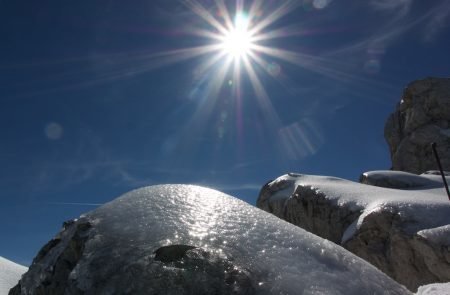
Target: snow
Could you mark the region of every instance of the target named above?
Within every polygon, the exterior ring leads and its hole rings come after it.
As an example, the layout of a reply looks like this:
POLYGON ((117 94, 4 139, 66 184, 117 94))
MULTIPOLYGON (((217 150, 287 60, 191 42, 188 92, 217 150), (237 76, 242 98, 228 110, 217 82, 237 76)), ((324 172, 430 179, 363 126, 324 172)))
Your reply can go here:
POLYGON ((418 232, 418 236, 419 235, 428 240, 432 241, 436 244, 438 244, 444 246, 450 246, 450 225, 444 225, 446 226, 437 227, 435 228, 422 230, 418 232))
MULTIPOLYGON (((150 272, 155 269, 154 252, 162 246, 177 245, 188 245, 202 248, 232 262, 249 273, 254 281, 255 293, 262 294, 411 294, 409 291, 363 260, 331 242, 309 233, 266 212, 230 196, 214 190, 196 186, 180 185, 160 185, 135 190, 83 216, 79 220, 88 221, 94 226, 89 231, 90 240, 86 243, 81 262, 72 270, 70 277, 81 290, 90 290, 97 280, 104 282, 103 290, 115 290, 116 284, 128 285, 127 276, 131 275, 136 278, 142 275, 145 280, 151 280, 156 276, 150 272), (126 273, 127 269, 142 269, 145 274, 135 270, 133 274, 126 273)), ((34 277, 29 278, 28 283, 39 285, 39 266, 34 271, 32 267, 29 273, 36 272, 34 277)), ((59 252, 67 241, 63 241, 53 248, 53 252, 59 252)), ((40 267, 46 270, 49 266, 44 258, 40 267)), ((175 267, 164 267, 165 272, 175 271, 175 267)), ((167 286, 151 286, 159 289, 163 292, 167 286)), ((348 183, 337 180, 344 188, 348 183)), ((308 179, 313 182, 321 180, 313 177, 308 179)), ((370 202, 369 197, 360 202, 370 202)), ((48 259, 53 259, 51 252, 48 259)), ((158 289, 152 289, 157 293, 158 289)))
POLYGON ((15 263, 0 256, 0 295, 4 295, 8 294, 9 290, 17 284, 21 277, 28 269, 28 268, 21 265, 15 263))
POLYGON ((434 283, 436 284, 432 284, 419 287, 417 292, 416 295, 450 295, 450 283, 434 283))
POLYGON ((430 175, 426 174, 422 175, 418 175, 400 171, 386 171, 382 170, 380 171, 375 171, 367 172, 363 174, 369 181, 373 181, 374 183, 383 181, 392 185, 397 185, 396 189, 397 188, 407 188, 430 187, 440 187, 441 185, 440 179, 430 175))
MULTIPOLYGON (((323 193, 332 203, 349 208, 353 211, 360 211, 361 214, 356 222, 348 227, 343 236, 343 242, 347 241, 360 227, 366 216, 377 210, 389 210, 396 211, 405 222, 404 230, 409 233, 414 234, 420 231, 422 237, 435 240, 443 238, 448 231, 446 226, 450 224, 450 203, 443 187, 441 176, 432 174, 417 175, 404 172, 384 171, 365 172, 367 178, 375 180, 383 179, 391 179, 393 183, 407 183, 408 189, 395 189, 363 184, 335 177, 306 175, 291 173, 280 177, 271 182, 283 182, 288 183, 288 187, 283 189, 283 193, 276 193, 276 202, 283 198, 287 200, 291 197, 298 186, 308 186, 319 192, 323 193)), ((270 197, 269 202, 273 202, 270 197)))

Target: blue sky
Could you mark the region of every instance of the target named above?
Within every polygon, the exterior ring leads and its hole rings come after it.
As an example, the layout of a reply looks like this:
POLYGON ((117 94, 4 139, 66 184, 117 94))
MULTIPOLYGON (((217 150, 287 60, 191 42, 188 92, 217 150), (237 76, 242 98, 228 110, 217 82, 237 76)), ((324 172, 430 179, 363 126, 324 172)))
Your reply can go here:
POLYGON ((249 70, 245 70, 244 57, 238 57, 232 62, 240 64, 240 76, 236 76, 232 66, 227 69, 227 54, 211 62, 218 52, 201 53, 204 49, 219 42, 204 35, 221 36, 208 15, 223 25, 225 21, 223 7, 211 0, 185 1, 150 0, 144 1, 24 1, 2 0, 0 4, 0 164, 1 232, 0 255, 28 265, 41 246, 58 231, 63 221, 75 217, 132 189, 146 185, 166 183, 184 183, 205 185, 233 195, 254 204, 260 187, 267 181, 290 171, 311 174, 330 175, 356 180, 363 171, 390 168, 389 152, 383 136, 384 122, 399 100, 403 89, 410 81, 430 76, 449 76, 450 60, 450 6, 446 1, 394 0, 344 1, 317 0, 277 1, 223 1, 232 20, 238 6, 244 15, 251 15, 250 27, 265 24, 255 35, 268 37, 255 43, 266 51, 252 50, 253 57, 247 56, 249 70))

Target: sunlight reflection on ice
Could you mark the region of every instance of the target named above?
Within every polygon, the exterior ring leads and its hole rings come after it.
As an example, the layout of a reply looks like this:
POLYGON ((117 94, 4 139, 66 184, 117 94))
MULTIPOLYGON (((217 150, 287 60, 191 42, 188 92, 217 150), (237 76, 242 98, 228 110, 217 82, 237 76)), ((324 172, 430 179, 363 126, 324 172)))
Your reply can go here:
MULTIPOLYGON (((330 290, 333 285, 333 294, 360 294, 386 287, 396 291, 391 294, 401 294, 401 289, 381 273, 337 246, 244 202, 214 190, 190 185, 159 185, 135 190, 83 216, 78 224, 89 222, 92 226, 89 230, 89 237, 82 254, 83 263, 77 264, 70 277, 84 290, 92 290, 96 281, 101 281, 103 290, 113 290, 118 283, 141 284, 134 289, 157 288, 148 294, 154 294, 169 287, 177 288, 192 284, 192 278, 202 279, 200 287, 218 284, 223 276, 223 263, 231 267, 224 270, 250 278, 254 294, 298 294, 298 290, 313 290, 330 290), (185 268, 186 260, 168 261, 157 260, 155 253, 163 247, 184 246, 207 253, 194 259, 210 262, 214 264, 209 270, 218 270, 221 275, 185 268), (172 279, 173 287, 166 279, 172 279)), ((235 294, 250 294, 241 289, 235 294)))

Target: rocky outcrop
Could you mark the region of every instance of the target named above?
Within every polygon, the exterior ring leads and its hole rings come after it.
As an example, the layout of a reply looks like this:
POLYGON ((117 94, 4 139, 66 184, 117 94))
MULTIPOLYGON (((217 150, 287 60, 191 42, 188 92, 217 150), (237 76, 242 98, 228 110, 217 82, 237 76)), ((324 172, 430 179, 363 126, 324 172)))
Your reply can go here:
POLYGON ((177 185, 163 185, 144 188, 131 192, 73 221, 65 223, 60 233, 42 248, 27 272, 9 294, 227 294, 343 294, 347 295, 372 294, 384 295, 386 289, 391 294, 411 294, 407 290, 364 261, 331 243, 234 198, 213 190, 195 186, 177 185))
POLYGON ((369 262, 400 283, 404 285, 413 291, 422 285, 438 282, 446 282, 450 281, 450 245, 436 243, 432 240, 429 240, 416 233, 409 233, 405 228, 404 220, 402 221, 398 212, 393 211, 377 211, 372 213, 365 217, 364 222, 358 230, 356 234, 342 244, 343 247, 369 262))
POLYGON ((270 198, 275 194, 285 189, 289 189, 292 183, 285 180, 281 180, 267 185, 260 192, 257 202, 257 207, 275 215, 287 221, 319 236, 335 243, 340 244, 345 231, 361 214, 361 210, 342 207, 329 201, 324 194, 310 186, 297 186, 292 194, 287 192, 288 198, 270 198))
MULTIPOLYGON (((330 177, 316 177, 297 174, 289 174, 265 185, 260 192, 257 202, 258 207, 319 236, 334 242, 369 262, 397 281, 413 291, 422 285, 438 282, 450 282, 450 239, 436 239, 436 229, 441 237, 450 237, 450 227, 439 227, 435 225, 446 224, 450 219, 444 216, 450 214, 450 206, 446 207, 444 191, 436 198, 443 201, 438 204, 431 202, 427 205, 416 204, 408 199, 408 191, 379 188, 372 185, 380 183, 385 187, 417 188, 442 189, 442 184, 435 175, 418 176, 404 173, 386 171, 385 175, 380 171, 368 173, 361 179, 370 184, 366 186, 330 177), (427 223, 432 217, 435 213, 436 224, 427 223), (420 228, 432 228, 420 232, 420 228), (433 234, 425 234, 429 231, 433 234)), ((414 191, 411 191, 411 200, 421 195, 414 196, 414 191)))
POLYGON ((390 148, 392 163, 392 169, 420 174, 428 170, 436 170, 437 166, 430 144, 436 142, 439 155, 440 155, 443 168, 450 171, 450 78, 429 78, 416 81, 408 85, 403 94, 402 98, 395 111, 387 120, 384 133, 390 148))

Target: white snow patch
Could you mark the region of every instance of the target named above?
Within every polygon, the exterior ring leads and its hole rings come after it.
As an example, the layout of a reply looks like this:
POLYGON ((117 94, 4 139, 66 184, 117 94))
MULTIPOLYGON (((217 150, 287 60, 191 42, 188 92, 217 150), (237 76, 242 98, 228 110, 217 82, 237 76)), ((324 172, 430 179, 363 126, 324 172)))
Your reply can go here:
POLYGON ((17 264, 0 256, 0 295, 7 295, 10 289, 12 288, 17 284, 21 277, 28 269, 27 267, 17 264))
POLYGON ((450 295, 450 283, 434 283, 436 284, 431 284, 419 287, 417 292, 416 295, 450 295))
POLYGON ((446 226, 437 227, 435 228, 422 230, 418 232, 418 236, 419 235, 426 239, 431 241, 436 244, 438 244, 444 246, 450 246, 450 225, 444 225, 446 226))
MULTIPOLYGON (((416 175, 402 172, 386 171, 375 171, 366 173, 375 177, 394 178, 399 181, 410 183, 414 187, 406 189, 393 189, 368 185, 334 177, 293 174, 284 175, 278 178, 274 182, 284 181, 293 187, 283 189, 283 193, 275 193, 278 203, 283 194, 287 199, 291 196, 287 193, 293 191, 299 186, 310 186, 322 193, 331 201, 355 211, 359 209, 362 213, 355 224, 349 226, 342 238, 344 242, 350 239, 355 232, 359 229, 366 216, 377 210, 390 210, 397 213, 405 222, 405 231, 409 233, 414 234, 421 230, 438 228, 450 224, 450 203, 443 188, 442 180, 439 175, 426 174, 416 175)), ((269 202, 273 201, 269 197, 269 202)))
POLYGON ((381 170, 377 171, 372 171, 363 173, 367 180, 375 182, 380 181, 390 182, 392 184, 396 184, 400 187, 397 188, 405 187, 403 188, 433 187, 442 185, 440 181, 434 177, 429 177, 429 174, 418 175, 406 172, 400 171, 392 171, 381 170))
POLYGON ((350 224, 345 231, 343 235, 341 240, 341 244, 343 244, 349 240, 353 237, 358 228, 358 220, 356 220, 350 224))

